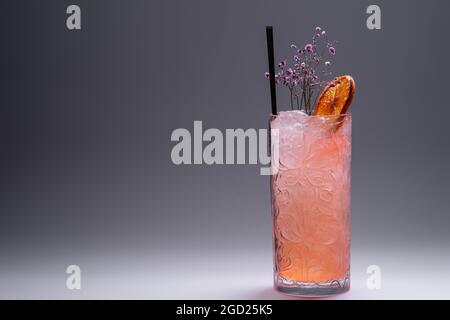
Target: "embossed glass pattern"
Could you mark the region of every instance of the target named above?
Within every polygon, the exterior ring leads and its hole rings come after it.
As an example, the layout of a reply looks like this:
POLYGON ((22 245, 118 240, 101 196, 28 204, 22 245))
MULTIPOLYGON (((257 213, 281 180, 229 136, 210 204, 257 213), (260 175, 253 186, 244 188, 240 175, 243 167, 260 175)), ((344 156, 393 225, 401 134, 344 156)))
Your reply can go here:
POLYGON ((347 291, 349 287, 350 253, 351 135, 351 114, 332 116, 308 116, 298 111, 286 111, 270 118, 270 129, 279 129, 279 170, 271 179, 274 252, 274 283, 276 288, 283 292, 296 295, 315 296, 334 294, 347 291))

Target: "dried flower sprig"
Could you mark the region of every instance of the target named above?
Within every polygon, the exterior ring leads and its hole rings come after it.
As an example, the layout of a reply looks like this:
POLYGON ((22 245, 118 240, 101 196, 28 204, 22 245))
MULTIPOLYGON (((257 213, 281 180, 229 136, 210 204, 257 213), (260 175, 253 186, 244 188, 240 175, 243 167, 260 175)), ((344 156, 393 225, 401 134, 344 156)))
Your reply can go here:
MULTIPOLYGON (((305 111, 308 115, 313 112, 313 96, 320 91, 323 86, 328 83, 328 80, 332 74, 331 68, 332 64, 331 60, 336 53, 335 45, 337 41, 329 41, 325 30, 320 27, 316 27, 310 42, 299 49, 295 44, 290 45, 295 52, 293 59, 293 65, 288 67, 286 59, 282 61, 277 65, 279 70, 275 75, 275 79, 276 83, 286 86, 289 91, 291 108, 305 111)), ((269 73, 265 72, 266 77, 269 78, 269 73)))

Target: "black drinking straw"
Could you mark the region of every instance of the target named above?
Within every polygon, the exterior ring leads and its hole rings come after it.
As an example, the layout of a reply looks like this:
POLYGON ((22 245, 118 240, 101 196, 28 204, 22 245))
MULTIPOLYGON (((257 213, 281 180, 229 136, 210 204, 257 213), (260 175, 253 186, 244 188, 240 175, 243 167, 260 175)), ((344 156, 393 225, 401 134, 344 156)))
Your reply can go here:
POLYGON ((266 26, 267 47, 268 51, 269 73, 271 100, 272 114, 275 115, 277 114, 276 90, 275 81, 275 75, 274 58, 273 35, 273 30, 272 26, 266 26))

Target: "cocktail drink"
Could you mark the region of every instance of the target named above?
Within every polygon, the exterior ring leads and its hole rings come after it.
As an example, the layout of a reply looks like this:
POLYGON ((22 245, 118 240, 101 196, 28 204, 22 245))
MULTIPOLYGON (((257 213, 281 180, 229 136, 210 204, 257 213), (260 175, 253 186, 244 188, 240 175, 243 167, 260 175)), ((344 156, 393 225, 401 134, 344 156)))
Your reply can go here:
POLYGON ((271 116, 270 123, 271 130, 278 129, 279 137, 279 168, 277 173, 271 177, 274 252, 274 283, 276 288, 283 292, 297 295, 316 296, 340 293, 349 289, 350 249, 351 129, 352 123, 351 114, 329 115, 308 115, 301 111, 286 111, 271 116))
POLYGON ((324 79, 330 75, 331 58, 336 54, 335 42, 328 39, 327 32, 320 27, 316 27, 310 43, 300 47, 291 45, 294 51, 292 67, 284 60, 278 64, 278 71, 275 73, 272 29, 269 25, 266 29, 269 61, 269 71, 266 75, 270 81, 272 112, 269 124, 273 140, 271 188, 274 250, 274 287, 280 291, 288 294, 304 296, 321 296, 346 292, 350 286, 350 229, 351 167, 351 140, 352 118, 348 110, 352 102, 355 91, 355 80, 349 75, 341 75, 331 80, 324 79), (277 112, 275 84, 285 86, 289 92, 291 111, 277 112))

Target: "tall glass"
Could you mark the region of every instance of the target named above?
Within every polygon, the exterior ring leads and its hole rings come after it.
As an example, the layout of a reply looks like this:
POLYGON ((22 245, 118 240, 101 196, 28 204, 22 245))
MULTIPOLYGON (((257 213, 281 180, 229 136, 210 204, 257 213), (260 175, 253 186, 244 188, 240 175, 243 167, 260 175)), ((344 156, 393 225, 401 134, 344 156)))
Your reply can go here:
POLYGON ((337 294, 347 291, 350 286, 350 213, 351 179, 351 132, 352 120, 350 114, 330 116, 309 116, 299 111, 286 111, 270 117, 270 130, 278 129, 279 141, 279 151, 278 172, 271 176, 271 185, 274 251, 274 287, 280 291, 289 294, 303 296, 319 296, 337 294))

